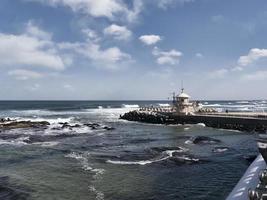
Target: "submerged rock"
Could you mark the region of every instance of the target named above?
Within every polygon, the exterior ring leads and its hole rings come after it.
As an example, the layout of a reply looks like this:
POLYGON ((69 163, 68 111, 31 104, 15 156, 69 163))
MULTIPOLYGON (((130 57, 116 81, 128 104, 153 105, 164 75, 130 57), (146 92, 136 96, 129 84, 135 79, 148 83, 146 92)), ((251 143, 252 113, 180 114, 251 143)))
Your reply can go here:
MULTIPOLYGON (((205 136, 195 136, 197 137, 192 137, 189 141, 194 144, 209 144, 220 143, 221 141, 217 139, 212 138, 205 136)), ((187 142, 185 143, 190 143, 188 142, 187 142)))

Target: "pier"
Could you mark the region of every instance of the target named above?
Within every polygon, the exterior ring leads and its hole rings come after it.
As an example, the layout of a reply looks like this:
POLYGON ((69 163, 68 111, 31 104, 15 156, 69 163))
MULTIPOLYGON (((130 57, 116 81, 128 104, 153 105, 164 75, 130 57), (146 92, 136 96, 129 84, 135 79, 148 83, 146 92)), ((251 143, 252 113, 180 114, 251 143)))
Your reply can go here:
POLYGON ((123 119, 133 121, 148 123, 159 124, 197 124, 202 123, 209 127, 224 129, 230 129, 242 131, 252 131, 264 133, 267 129, 267 113, 247 112, 219 112, 214 109, 208 108, 204 108, 197 102, 189 102, 189 95, 185 94, 183 88, 182 91, 179 95, 173 97, 173 105, 169 107, 145 107, 126 113, 119 118, 123 119))

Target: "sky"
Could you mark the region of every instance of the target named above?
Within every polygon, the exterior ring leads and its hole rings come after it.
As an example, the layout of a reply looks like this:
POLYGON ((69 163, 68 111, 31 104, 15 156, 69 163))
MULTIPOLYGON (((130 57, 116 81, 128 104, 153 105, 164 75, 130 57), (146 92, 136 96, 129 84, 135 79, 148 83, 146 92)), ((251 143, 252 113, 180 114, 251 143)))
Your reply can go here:
POLYGON ((180 93, 182 81, 186 92, 194 99, 218 100, 267 99, 266 85, 267 81, 267 0, 261 0, 11 0, 0 0, 0 100, 166 100, 170 97, 172 92, 180 93))

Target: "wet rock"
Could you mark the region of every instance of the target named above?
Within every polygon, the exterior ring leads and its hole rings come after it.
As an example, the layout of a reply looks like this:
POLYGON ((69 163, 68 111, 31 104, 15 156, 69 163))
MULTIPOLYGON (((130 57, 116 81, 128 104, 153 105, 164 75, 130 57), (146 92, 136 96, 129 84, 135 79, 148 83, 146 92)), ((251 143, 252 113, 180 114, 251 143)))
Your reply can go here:
POLYGON ((151 150, 154 151, 158 152, 171 151, 181 151, 181 152, 185 151, 185 149, 181 147, 152 147, 151 150))
POLYGON ((31 121, 14 121, 16 120, 9 122, 8 123, 4 122, 5 123, 0 123, 0 129, 10 129, 27 128, 48 128, 46 127, 50 125, 50 123, 46 121, 37 121, 39 122, 31 121))
POLYGON ((205 136, 195 136, 197 137, 193 137, 189 140, 194 144, 211 144, 220 143, 221 141, 217 139, 212 138, 205 136))
POLYGON ((87 124, 83 124, 88 127, 89 127, 94 130, 95 129, 99 128, 100 126, 100 124, 96 123, 85 123, 87 124))
POLYGON ((115 128, 113 127, 104 126, 103 129, 108 130, 115 130, 115 128))
POLYGON ((175 156, 170 158, 170 160, 176 163, 177 164, 190 164, 199 163, 200 161, 200 159, 192 157, 193 156, 188 155, 184 155, 182 156, 175 156))

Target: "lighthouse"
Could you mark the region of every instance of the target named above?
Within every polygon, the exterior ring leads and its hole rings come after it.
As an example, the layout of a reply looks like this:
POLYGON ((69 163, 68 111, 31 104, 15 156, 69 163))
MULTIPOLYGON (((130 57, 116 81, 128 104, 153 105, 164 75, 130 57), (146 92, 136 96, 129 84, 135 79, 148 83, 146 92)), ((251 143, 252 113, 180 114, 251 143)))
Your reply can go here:
POLYGON ((174 105, 175 109, 178 114, 188 115, 189 114, 193 114, 195 111, 194 104, 189 101, 190 97, 189 95, 184 92, 184 88, 182 88, 181 93, 176 96, 175 98, 174 105))

